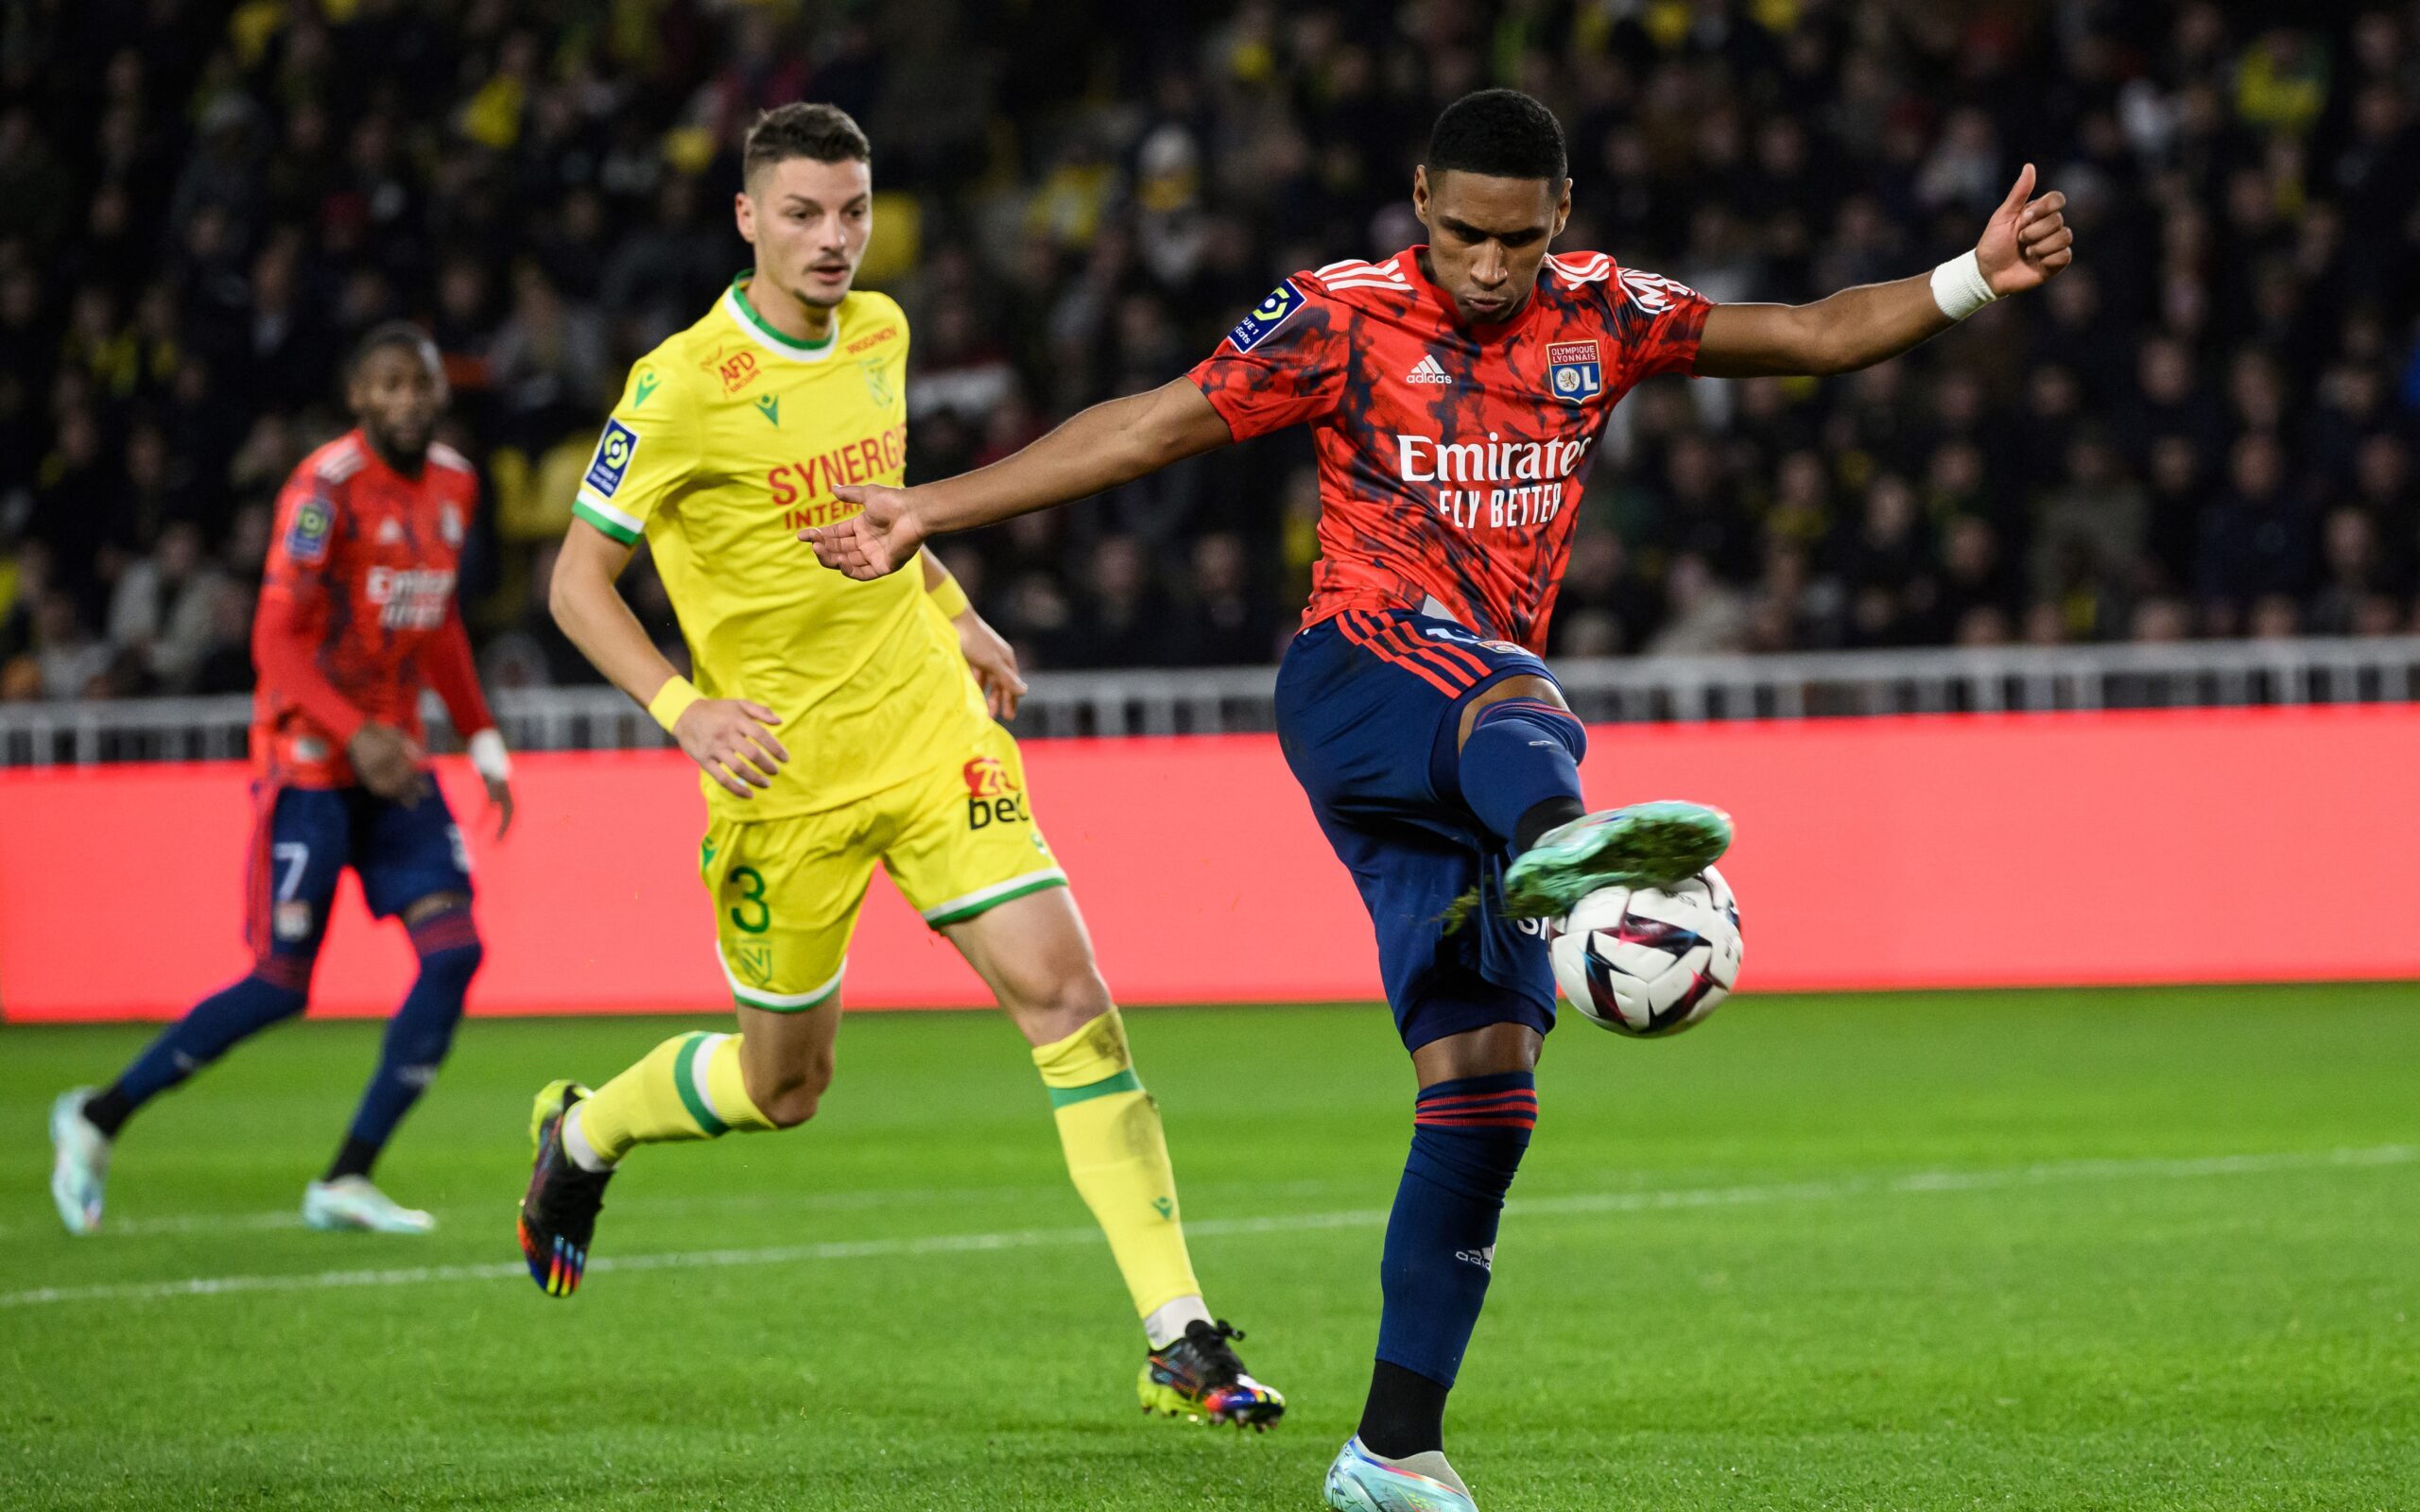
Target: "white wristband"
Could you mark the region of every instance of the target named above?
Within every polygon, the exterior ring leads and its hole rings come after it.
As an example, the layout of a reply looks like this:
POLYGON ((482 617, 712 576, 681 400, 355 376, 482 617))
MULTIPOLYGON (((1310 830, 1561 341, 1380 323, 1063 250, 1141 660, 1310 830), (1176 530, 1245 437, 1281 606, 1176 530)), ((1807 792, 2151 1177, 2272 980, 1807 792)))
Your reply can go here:
POLYGON ((1971 249, 1960 257, 1944 263, 1933 271, 1930 282, 1932 294, 1941 312, 1953 321, 1960 321, 1997 298, 1981 272, 1978 253, 1971 249))
POLYGON ((510 758, 499 731, 493 728, 479 730, 469 737, 466 747, 469 762, 482 778, 492 782, 509 781, 510 773, 510 758))

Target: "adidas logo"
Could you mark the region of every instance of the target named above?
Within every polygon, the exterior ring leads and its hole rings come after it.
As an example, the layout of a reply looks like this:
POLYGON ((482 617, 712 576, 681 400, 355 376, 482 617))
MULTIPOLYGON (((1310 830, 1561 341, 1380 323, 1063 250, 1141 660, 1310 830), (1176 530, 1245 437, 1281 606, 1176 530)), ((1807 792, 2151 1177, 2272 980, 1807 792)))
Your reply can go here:
POLYGON ((1454 1258, 1459 1262, 1474 1265, 1492 1273, 1495 1246, 1491 1245, 1480 1248, 1456 1251, 1454 1258))
POLYGON ((1455 381, 1442 367, 1432 353, 1425 353, 1420 360, 1406 376, 1406 381, 1414 384, 1450 385, 1455 381))
POLYGON ((399 542, 405 539, 405 530, 397 520, 389 518, 382 522, 376 537, 379 544, 389 544, 399 542))

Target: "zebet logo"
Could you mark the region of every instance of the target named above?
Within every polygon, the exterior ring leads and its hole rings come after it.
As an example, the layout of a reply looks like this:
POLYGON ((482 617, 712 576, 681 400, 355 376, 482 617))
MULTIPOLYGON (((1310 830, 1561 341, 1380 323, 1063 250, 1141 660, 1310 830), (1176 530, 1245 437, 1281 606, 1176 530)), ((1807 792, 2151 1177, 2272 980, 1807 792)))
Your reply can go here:
POLYGON ((981 830, 994 823, 1030 822, 1031 816, 1024 794, 1001 761, 985 755, 969 761, 962 767, 962 776, 969 790, 968 816, 970 831, 981 830))

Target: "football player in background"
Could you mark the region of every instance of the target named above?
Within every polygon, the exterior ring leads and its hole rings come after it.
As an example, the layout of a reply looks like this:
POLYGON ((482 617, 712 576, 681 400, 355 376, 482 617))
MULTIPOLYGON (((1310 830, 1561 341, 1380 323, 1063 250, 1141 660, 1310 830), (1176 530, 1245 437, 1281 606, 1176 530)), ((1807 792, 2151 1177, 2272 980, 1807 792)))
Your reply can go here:
POLYGON ((389 1024, 380 1061, 330 1166, 305 1188, 302 1215, 310 1228, 421 1234, 435 1219, 390 1200, 370 1179, 374 1161, 443 1062, 481 956, 465 842, 428 770, 418 708, 424 687, 438 693, 486 785, 501 837, 513 816, 508 753, 482 695, 456 595, 458 567, 478 492, 474 468, 434 434, 449 395, 436 348, 418 328, 398 321, 368 332, 349 363, 347 397, 357 426, 303 459, 282 490, 253 633, 255 826, 247 862, 247 933, 253 967, 165 1030, 106 1088, 67 1091, 53 1104, 53 1198, 70 1233, 90 1234, 100 1226, 112 1143, 134 1112, 252 1035, 303 1012, 339 874, 350 866, 374 917, 400 919, 421 961, 418 976, 389 1024))

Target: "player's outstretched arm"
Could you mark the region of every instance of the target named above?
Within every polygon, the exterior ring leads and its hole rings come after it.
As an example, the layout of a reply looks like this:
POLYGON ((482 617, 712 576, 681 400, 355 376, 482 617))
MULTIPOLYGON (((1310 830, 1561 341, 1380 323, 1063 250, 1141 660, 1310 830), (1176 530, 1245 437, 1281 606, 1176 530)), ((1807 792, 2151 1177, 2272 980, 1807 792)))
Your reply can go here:
POLYGON ((860 579, 877 578, 908 564, 927 537, 987 524, 1112 489, 1234 439, 1227 422, 1190 380, 1181 378, 1150 391, 1093 405, 1008 458, 957 477, 907 489, 853 485, 834 490, 840 499, 864 506, 862 512, 832 525, 801 530, 821 564, 860 579))
POLYGON ((1808 305, 1718 304, 1707 314, 1694 371, 1703 376, 1825 375, 1856 370, 1899 354, 1938 334, 1992 300, 2037 287, 2072 262, 2072 233, 2064 222, 2065 196, 2055 191, 2034 198, 2034 165, 2028 163, 1973 250, 1927 275, 1848 289, 1808 305))
POLYGON ((549 586, 549 608, 558 625, 597 669, 666 728, 687 754, 720 785, 741 799, 767 786, 789 754, 772 731, 780 717, 771 710, 747 699, 704 698, 657 649, 614 584, 634 550, 577 518, 569 528, 549 586))

